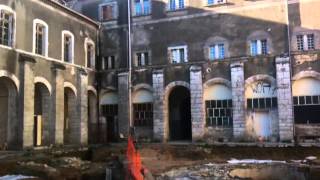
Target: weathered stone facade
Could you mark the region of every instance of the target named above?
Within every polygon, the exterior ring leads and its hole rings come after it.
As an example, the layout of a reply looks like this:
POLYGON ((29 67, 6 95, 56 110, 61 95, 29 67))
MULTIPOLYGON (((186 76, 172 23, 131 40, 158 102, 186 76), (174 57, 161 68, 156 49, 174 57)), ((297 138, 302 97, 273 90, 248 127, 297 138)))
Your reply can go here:
POLYGON ((313 114, 320 113, 320 62, 319 58, 320 34, 319 14, 315 13, 320 4, 317 0, 303 1, 260 1, 230 0, 226 3, 208 6, 205 0, 185 0, 185 6, 178 10, 170 10, 167 0, 151 0, 149 12, 142 15, 137 14, 139 5, 132 3, 132 59, 133 69, 129 83, 128 50, 127 2, 118 0, 94 0, 68 1, 67 5, 75 11, 53 1, 47 0, 41 1, 5 0, 0 3, 0 8, 10 12, 15 19, 14 34, 10 45, 0 45, 0 112, 4 114, 0 121, 7 128, 0 128, 0 145, 8 144, 10 148, 38 146, 38 136, 42 137, 39 145, 103 143, 128 136, 130 121, 132 119, 138 138, 163 142, 175 140, 200 141, 247 141, 292 142, 295 138, 299 140, 308 139, 317 140, 320 136, 316 131, 320 124, 313 114), (37 22, 42 22, 47 28, 44 55, 36 54, 35 39, 33 35, 37 22), (74 44, 71 62, 63 62, 67 56, 64 52, 62 32, 73 33, 74 44), (310 117, 304 118, 300 113, 310 109, 310 117), (38 128, 38 123, 42 124, 42 131, 40 135, 34 130, 38 128), (104 12, 103 6, 111 6, 112 12, 104 12), (93 54, 87 53, 90 46, 97 50, 93 54), (129 103, 129 98, 136 100, 131 107, 129 103), (90 56, 96 57, 97 61, 91 63, 90 56), (75 12, 76 10, 92 19, 90 19, 75 12))
MULTIPOLYGON (((255 141, 292 142, 296 135, 294 129, 296 119, 293 100, 292 77, 296 74, 308 69, 313 72, 320 72, 318 53, 319 45, 319 23, 315 21, 317 16, 309 9, 313 9, 320 4, 315 1, 301 2, 280 0, 271 2, 265 1, 254 2, 230 0, 225 4, 208 6, 206 1, 191 0, 185 1, 185 8, 175 11, 171 11, 167 1, 161 0, 155 0, 150 3, 150 12, 141 16, 136 14, 139 9, 139 4, 132 3, 132 42, 131 46, 133 50, 133 84, 149 84, 153 89, 153 134, 146 135, 156 140, 165 141, 172 141, 172 130, 176 111, 169 101, 174 90, 182 86, 190 91, 191 116, 189 120, 192 126, 192 140, 219 141, 255 141), (314 50, 303 52, 297 49, 297 34, 314 34, 314 50), (173 46, 186 47, 187 62, 175 64, 171 63, 169 48, 173 46), (251 42, 258 39, 266 40, 266 55, 251 56, 251 42), (224 59, 210 61, 210 46, 219 43, 224 43, 224 59), (217 115, 210 116, 211 110, 223 115, 231 110, 233 114, 227 117, 232 118, 232 122, 223 127, 218 119, 213 118, 217 115), (146 52, 149 56, 147 64, 137 66, 138 52, 146 52), (218 103, 228 102, 232 103, 232 108, 228 107, 224 109, 218 103), (212 125, 212 118, 217 121, 218 125, 212 125), (217 107, 211 107, 213 103, 217 103, 217 107)), ((111 88, 114 93, 118 92, 119 100, 127 99, 127 94, 123 96, 124 89, 119 89, 114 85, 119 83, 126 88, 130 85, 123 85, 124 81, 110 80, 112 74, 122 73, 128 69, 127 42, 127 2, 121 1, 102 1, 98 0, 77 2, 73 5, 74 9, 102 23, 101 37, 102 45, 100 49, 102 57, 115 56, 115 68, 101 68, 100 74, 102 79, 101 88, 106 90, 111 88), (113 18, 105 20, 101 15, 102 7, 110 2, 114 4, 117 12, 113 18)), ((120 101, 118 109, 127 109, 127 105, 120 101)), ((302 77, 315 78, 311 74, 302 77)), ((120 110, 119 116, 124 116, 120 110)), ((120 125, 126 127, 127 123, 120 125)), ((144 129, 137 127, 139 131, 144 129)))
MULTIPOLYGON (((1 39, 0 48, 0 91, 4 98, 1 98, 1 108, 4 107, 3 116, 0 121, 2 126, 6 124, 3 131, 1 128, 0 146, 12 149, 30 148, 37 146, 61 145, 61 144, 84 145, 88 145, 88 124, 93 120, 88 117, 88 86, 94 87, 96 83, 94 66, 87 67, 85 44, 90 39, 93 44, 97 44, 96 39, 99 27, 97 23, 55 2, 49 0, 41 1, 5 0, 0 2, 0 9, 1 13, 7 13, 12 19, 8 20, 9 32, 9 44, 1 39), (70 57, 72 61, 68 62, 63 59, 63 35, 64 30, 70 32, 73 38, 72 53, 70 50, 70 57), (35 27, 39 24, 44 28, 41 44, 36 45, 35 27), (42 47, 42 52, 35 49, 42 47), (73 96, 68 99, 69 92, 73 96)), ((2 26, 1 29, 2 32, 8 33, 2 26)))

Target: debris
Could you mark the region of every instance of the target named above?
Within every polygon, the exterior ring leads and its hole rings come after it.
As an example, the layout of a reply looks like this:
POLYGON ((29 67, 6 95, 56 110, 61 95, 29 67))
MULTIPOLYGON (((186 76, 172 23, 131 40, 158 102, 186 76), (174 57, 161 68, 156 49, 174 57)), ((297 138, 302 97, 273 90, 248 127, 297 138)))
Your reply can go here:
POLYGON ((314 156, 309 156, 305 158, 306 160, 311 161, 316 160, 318 158, 314 156))
POLYGON ((2 176, 1 175, 0 180, 15 180, 26 179, 37 178, 33 176, 16 175, 5 175, 7 176, 2 176))
POLYGON ((239 160, 235 159, 230 159, 232 160, 226 161, 230 164, 263 164, 278 163, 286 163, 286 161, 280 161, 268 160, 264 160, 248 159, 239 160))

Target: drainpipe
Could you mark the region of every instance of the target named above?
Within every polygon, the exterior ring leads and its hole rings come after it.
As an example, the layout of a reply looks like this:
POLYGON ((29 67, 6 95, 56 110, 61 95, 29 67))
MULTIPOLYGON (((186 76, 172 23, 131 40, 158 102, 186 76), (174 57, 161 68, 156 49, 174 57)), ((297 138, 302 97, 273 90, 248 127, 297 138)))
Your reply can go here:
POLYGON ((129 68, 128 77, 128 83, 129 87, 128 92, 129 113, 128 112, 129 120, 129 128, 128 130, 130 135, 130 130, 132 126, 133 128, 132 113, 132 77, 132 57, 131 40, 131 5, 130 0, 127 0, 127 4, 128 16, 127 15, 128 21, 128 64, 129 68))

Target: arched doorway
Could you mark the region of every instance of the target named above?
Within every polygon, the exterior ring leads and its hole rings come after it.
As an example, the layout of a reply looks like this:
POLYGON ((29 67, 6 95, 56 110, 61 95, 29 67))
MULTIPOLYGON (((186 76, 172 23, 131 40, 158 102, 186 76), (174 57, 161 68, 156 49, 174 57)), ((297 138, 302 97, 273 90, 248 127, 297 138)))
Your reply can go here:
POLYGON ((171 92, 169 96, 169 134, 170 140, 190 140, 192 139, 191 118, 191 113, 190 94, 189 90, 185 87, 181 86, 176 86, 171 92))
POLYGON ((20 140, 19 142, 19 123, 17 117, 18 112, 17 111, 17 89, 13 82, 9 78, 5 77, 0 77, 0 146, 3 148, 17 148, 21 142, 20 140))
POLYGON ((136 138, 147 139, 152 139, 153 133, 153 95, 151 89, 142 88, 133 92, 133 97, 132 101, 133 103, 133 119, 135 130, 135 134, 136 138))
POLYGON ((70 88, 69 87, 65 87, 64 94, 64 144, 79 144, 80 142, 80 124, 81 123, 77 122, 81 120, 78 118, 77 117, 76 98, 75 92, 70 88))
POLYGON ((88 128, 88 140, 89 144, 99 143, 98 142, 98 131, 97 114, 97 107, 96 109, 97 103, 97 98, 94 92, 92 91, 88 91, 88 128))
POLYGON ((114 142, 118 140, 119 138, 119 133, 118 114, 118 97, 117 93, 113 92, 107 92, 102 95, 100 102, 102 113, 102 115, 104 120, 101 124, 101 131, 100 131, 103 143, 104 142, 114 142))
POLYGON ((44 84, 40 83, 36 83, 35 86, 34 108, 34 117, 35 121, 34 126, 34 145, 37 146, 50 145, 53 141, 54 140, 53 131, 54 124, 50 121, 50 114, 51 98, 50 93, 48 89, 44 84))
POLYGON ((252 78, 248 78, 245 91, 246 105, 246 131, 249 136, 251 140, 266 141, 276 141, 279 137, 279 127, 278 112, 277 93, 276 88, 275 81, 272 77, 266 76, 259 78, 255 77, 258 79, 252 78))

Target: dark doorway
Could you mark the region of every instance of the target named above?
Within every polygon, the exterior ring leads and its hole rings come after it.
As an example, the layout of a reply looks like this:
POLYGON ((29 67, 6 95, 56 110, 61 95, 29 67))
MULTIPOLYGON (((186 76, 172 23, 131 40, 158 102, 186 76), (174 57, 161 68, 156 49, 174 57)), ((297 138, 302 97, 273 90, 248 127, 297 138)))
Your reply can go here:
POLYGON ((190 97, 190 93, 188 89, 184 87, 180 86, 177 86, 179 87, 174 88, 171 93, 169 97, 169 132, 170 140, 191 140, 192 138, 191 121, 191 112, 190 97))
POLYGON ((118 105, 103 105, 103 116, 105 117, 106 121, 106 141, 109 142, 117 142, 119 138, 118 135, 118 105))

